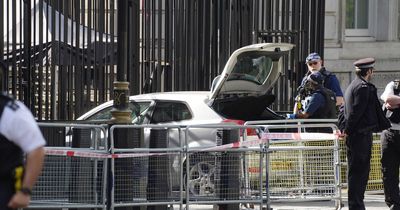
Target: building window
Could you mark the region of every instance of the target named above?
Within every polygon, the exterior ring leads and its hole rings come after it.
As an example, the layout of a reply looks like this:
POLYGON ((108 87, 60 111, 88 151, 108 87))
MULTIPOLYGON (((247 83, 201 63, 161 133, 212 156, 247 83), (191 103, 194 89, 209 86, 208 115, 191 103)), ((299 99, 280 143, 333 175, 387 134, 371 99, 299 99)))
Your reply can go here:
POLYGON ((368 29, 369 5, 369 0, 347 0, 346 3, 346 29, 368 29))
POLYGON ((373 32, 374 28, 373 27, 373 18, 375 14, 373 9, 375 4, 376 4, 376 0, 346 0, 345 7, 346 7, 345 20, 345 29, 346 27, 345 34, 346 40, 351 41, 366 41, 374 39, 373 32))
POLYGON ((398 18, 398 26, 397 24, 398 33, 397 31, 398 40, 400 40, 400 3, 398 6, 397 4, 398 10, 397 16, 398 18))

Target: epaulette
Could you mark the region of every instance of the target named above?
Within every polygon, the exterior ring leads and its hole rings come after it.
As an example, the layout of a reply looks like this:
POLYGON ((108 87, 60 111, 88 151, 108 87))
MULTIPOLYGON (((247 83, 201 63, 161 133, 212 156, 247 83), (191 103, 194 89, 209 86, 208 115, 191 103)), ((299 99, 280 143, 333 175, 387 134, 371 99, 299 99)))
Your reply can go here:
POLYGON ((368 87, 368 86, 367 82, 363 81, 361 83, 361 87, 363 88, 368 87))

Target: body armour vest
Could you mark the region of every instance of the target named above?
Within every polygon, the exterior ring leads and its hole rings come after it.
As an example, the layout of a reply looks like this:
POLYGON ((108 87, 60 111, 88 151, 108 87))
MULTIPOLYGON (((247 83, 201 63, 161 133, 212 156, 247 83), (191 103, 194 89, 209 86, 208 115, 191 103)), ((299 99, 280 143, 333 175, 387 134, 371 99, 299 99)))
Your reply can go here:
MULTIPOLYGON (((17 166, 21 166, 23 163, 23 153, 20 147, 17 146, 17 145, 10 141, 4 136, 0 133, 0 164, 1 162, 0 169, 0 178, 3 177, 7 177, 11 176, 13 171, 17 166)), ((11 98, 2 94, 0 94, 0 120, 1 118, 5 107, 15 102, 12 98, 11 98)))
POLYGON ((337 118, 336 101, 336 96, 334 92, 326 88, 321 88, 315 91, 319 93, 320 93, 324 96, 325 102, 325 106, 322 107, 317 110, 311 117, 311 118, 318 119, 333 119, 337 118))

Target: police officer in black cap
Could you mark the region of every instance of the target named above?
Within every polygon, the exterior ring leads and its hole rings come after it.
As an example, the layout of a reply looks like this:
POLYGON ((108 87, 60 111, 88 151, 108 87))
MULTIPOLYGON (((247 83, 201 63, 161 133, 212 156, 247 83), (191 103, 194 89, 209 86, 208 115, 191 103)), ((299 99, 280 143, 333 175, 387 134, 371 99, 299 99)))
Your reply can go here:
POLYGON ((345 117, 345 125, 344 132, 346 139, 348 166, 348 201, 350 210, 364 210, 365 206, 363 201, 370 170, 370 164, 372 141, 372 133, 388 128, 390 124, 384 116, 377 95, 377 89, 370 81, 373 75, 375 60, 374 58, 364 58, 354 62, 356 73, 356 77, 347 88, 344 95, 345 103, 344 111, 345 117))

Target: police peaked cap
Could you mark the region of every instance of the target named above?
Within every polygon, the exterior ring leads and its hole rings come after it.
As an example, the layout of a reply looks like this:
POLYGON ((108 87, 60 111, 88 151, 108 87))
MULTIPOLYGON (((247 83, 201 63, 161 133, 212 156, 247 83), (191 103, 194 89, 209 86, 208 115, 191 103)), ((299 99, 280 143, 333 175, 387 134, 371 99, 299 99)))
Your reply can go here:
POLYGON ((375 59, 373 58, 362 58, 364 59, 360 59, 354 62, 353 64, 356 68, 361 69, 366 69, 374 67, 375 61, 375 59))

